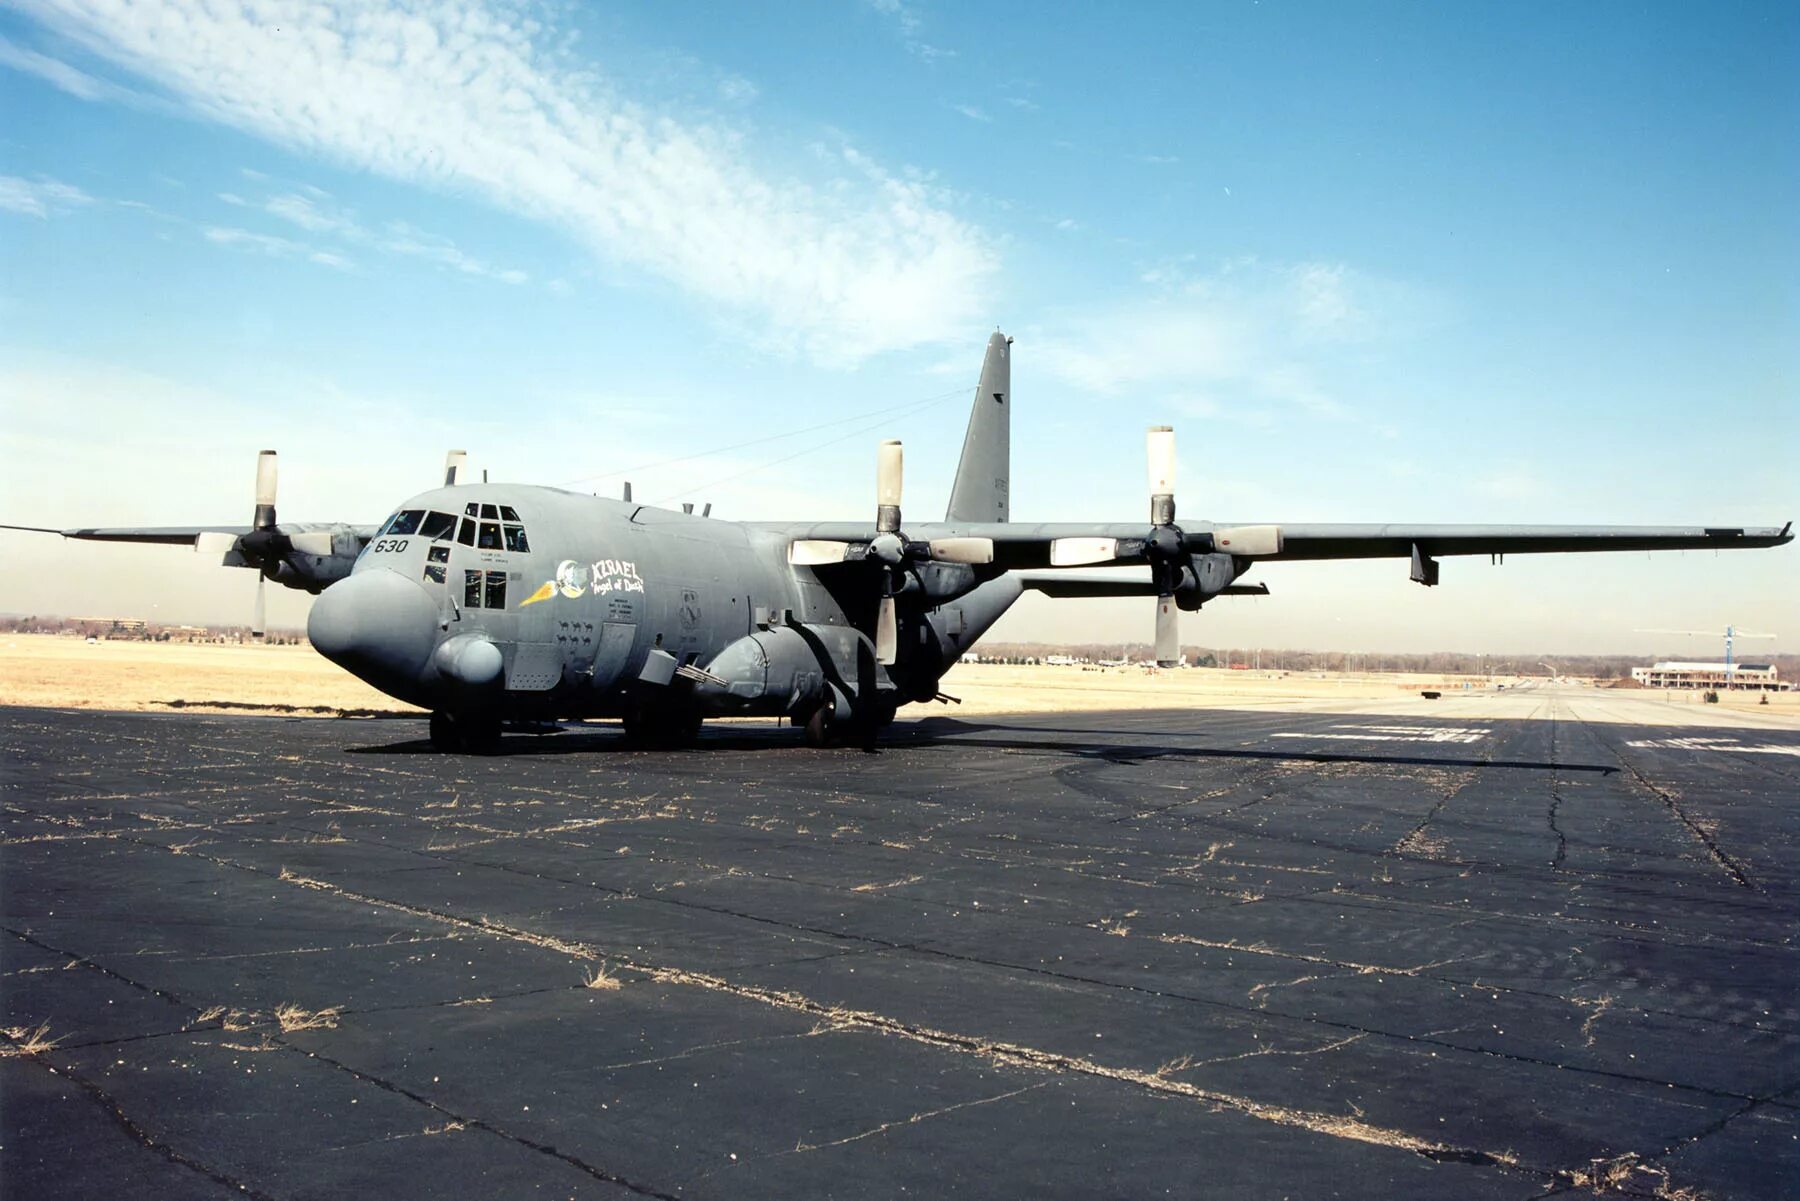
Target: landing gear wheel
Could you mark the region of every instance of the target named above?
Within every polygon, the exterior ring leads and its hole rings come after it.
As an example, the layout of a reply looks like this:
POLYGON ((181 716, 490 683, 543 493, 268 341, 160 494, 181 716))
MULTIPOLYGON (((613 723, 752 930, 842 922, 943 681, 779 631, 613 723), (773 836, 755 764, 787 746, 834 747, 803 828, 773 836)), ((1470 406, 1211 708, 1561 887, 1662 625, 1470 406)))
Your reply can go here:
POLYGON ((429 727, 431 744, 436 750, 446 753, 454 753, 461 750, 461 744, 454 720, 448 712, 438 711, 431 714, 429 727))
POLYGON ((805 722, 805 741, 810 746, 820 748, 831 746, 835 740, 837 723, 835 719, 834 706, 829 700, 814 709, 805 722))

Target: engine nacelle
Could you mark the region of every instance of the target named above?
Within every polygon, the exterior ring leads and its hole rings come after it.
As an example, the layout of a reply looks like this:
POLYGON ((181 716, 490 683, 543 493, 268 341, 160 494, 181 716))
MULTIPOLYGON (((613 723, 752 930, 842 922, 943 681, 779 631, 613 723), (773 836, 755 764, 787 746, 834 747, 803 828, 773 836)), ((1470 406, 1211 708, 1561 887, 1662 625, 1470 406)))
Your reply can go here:
MULTIPOLYGON (((829 659, 837 659, 836 648, 815 644, 794 627, 778 626, 755 632, 733 642, 705 665, 705 672, 714 679, 695 684, 694 695, 713 713, 792 714, 807 712, 826 697, 829 683, 820 659, 821 650, 829 659)), ((808 630, 814 640, 855 633, 837 629, 808 630)), ((849 662, 854 665, 854 649, 847 647, 849 662)))
POLYGON ((1191 557, 1175 593, 1177 606, 1184 611, 1196 611, 1210 598, 1221 593, 1252 565, 1230 554, 1215 552, 1191 557))

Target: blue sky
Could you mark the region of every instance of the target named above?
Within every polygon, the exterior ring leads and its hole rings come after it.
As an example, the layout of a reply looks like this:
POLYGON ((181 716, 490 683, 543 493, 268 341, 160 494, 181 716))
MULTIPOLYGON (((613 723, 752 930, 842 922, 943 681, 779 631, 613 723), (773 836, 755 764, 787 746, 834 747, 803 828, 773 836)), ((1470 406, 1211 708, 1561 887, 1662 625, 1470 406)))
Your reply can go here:
MULTIPOLYGON (((431 479, 452 444, 501 477, 615 490, 622 470, 840 420, 832 427, 633 473, 639 497, 713 501, 727 517, 857 516, 869 508, 874 441, 906 439, 910 512, 940 511, 985 336, 997 324, 1015 336, 1015 502, 1018 518, 1119 520, 1143 512, 1142 427, 1178 426, 1182 512, 1229 520, 1778 523, 1794 514, 1800 317, 1800 16, 1791 5, 1255 4, 1033 7, 882 2, 738 6, 484 4, 204 6, 23 1, 0 9, 0 508, 15 522, 152 524, 245 520, 255 449, 282 449, 284 516, 372 521, 431 479)), ((1765 553, 1453 563, 1430 594, 1393 564, 1269 568, 1270 600, 1214 604, 1183 628, 1187 640, 1398 649, 1689 650, 1631 633, 1638 626, 1755 626, 1795 635, 1800 555, 1765 553)), ((224 619, 243 608, 250 581, 164 553, 7 539, 0 610, 108 608, 224 619)), ((1099 624, 1147 637, 1142 605, 1025 605, 996 636, 1052 637, 1099 624)))

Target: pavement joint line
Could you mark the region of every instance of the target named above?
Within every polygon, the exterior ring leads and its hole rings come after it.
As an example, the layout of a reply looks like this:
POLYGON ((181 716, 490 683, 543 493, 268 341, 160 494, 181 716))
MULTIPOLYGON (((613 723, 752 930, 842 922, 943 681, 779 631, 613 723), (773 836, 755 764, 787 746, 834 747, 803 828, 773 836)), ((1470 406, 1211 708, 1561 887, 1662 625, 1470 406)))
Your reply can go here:
MULTIPOLYGON (((733 1164, 728 1167, 739 1167, 746 1163, 823 1150, 844 1145, 883 1134, 891 1130, 920 1123, 948 1113, 1003 1101, 1050 1086, 1055 1080, 1045 1080, 995 1095, 956 1103, 912 1114, 906 1117, 886 1122, 852 1135, 816 1144, 798 1141, 794 1148, 751 1157, 739 1164, 733 1164)), ((728 1168, 721 1166, 700 1174, 695 1180, 704 1179, 728 1168)))
MULTIPOLYGON (((463 1124, 480 1129, 564 1161, 599 1179, 661 1201, 679 1201, 674 1197, 613 1174, 548 1145, 505 1130, 483 1120, 460 1115, 420 1095, 381 1078, 352 1067, 322 1053, 302 1048, 277 1034, 288 1027, 279 1022, 272 1031, 264 1021, 252 1021, 240 1029, 260 1031, 265 1043, 313 1058, 329 1066, 425 1106, 463 1124)), ((67 1065, 52 1065, 41 1056, 24 1056, 79 1085, 143 1146, 258 1201, 274 1201, 273 1197, 184 1153, 166 1141, 158 1139, 127 1114, 109 1093, 67 1065)), ((139 982, 90 960, 74 959, 117 980, 198 1013, 209 1014, 215 1010, 202 1010, 174 995, 139 982)), ((85 1044, 71 1044, 58 1050, 73 1050, 91 1046, 112 1045, 164 1037, 212 1033, 207 1028, 189 1027, 181 1030, 85 1044)), ((5 932, 53 954, 70 954, 33 937, 7 928, 5 932)), ((534 991, 571 991, 585 986, 573 986, 534 991)), ((442 1007, 459 1002, 438 1002, 433 1007, 442 1007)), ((370 898, 370 903, 394 905, 370 898)), ((230 866, 229 861, 214 860, 230 866)))
POLYGON ((1759 893, 1764 890, 1750 880, 1742 865, 1726 853, 1713 836, 1682 807, 1676 794, 1653 784, 1613 741, 1600 734, 1594 724, 1583 719, 1577 714, 1577 720, 1581 720, 1591 735, 1615 756, 1631 778, 1635 779, 1643 788, 1659 799, 1701 844, 1715 864, 1738 885, 1759 893))
POLYGON ((254 1201, 278 1201, 273 1195, 266 1193, 247 1182, 231 1177, 218 1168, 194 1157, 152 1134, 127 1113, 113 1096, 83 1074, 65 1065, 55 1066, 39 1057, 29 1057, 45 1070, 76 1085, 140 1146, 161 1156, 168 1161, 201 1175, 254 1201))
POLYGON ((355 1078, 430 1109, 464 1128, 477 1129, 517 1144, 535 1152, 560 1160, 596 1179, 619 1186, 639 1195, 663 1201, 683 1201, 676 1195, 664 1192, 604 1169, 553 1145, 504 1128, 481 1118, 461 1114, 401 1085, 357 1068, 320 1051, 301 1048, 283 1040, 277 1040, 295 1051, 355 1078))
MULTIPOLYGON (((1556 771, 1552 770, 1549 788, 1550 801, 1547 813, 1547 823, 1557 842, 1550 865, 1553 870, 1561 869, 1566 859, 1567 849, 1567 839, 1557 820, 1559 809, 1564 799, 1558 786, 1556 771)), ((1549 709, 1549 757, 1553 765, 1557 762, 1557 736, 1558 706, 1553 702, 1549 709)))

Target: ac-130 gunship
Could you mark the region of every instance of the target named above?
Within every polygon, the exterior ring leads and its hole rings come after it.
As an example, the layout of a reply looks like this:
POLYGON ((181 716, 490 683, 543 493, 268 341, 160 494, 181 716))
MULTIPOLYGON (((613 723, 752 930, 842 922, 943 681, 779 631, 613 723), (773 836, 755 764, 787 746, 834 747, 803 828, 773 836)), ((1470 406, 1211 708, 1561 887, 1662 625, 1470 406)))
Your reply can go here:
POLYGON ((277 522, 274 451, 261 452, 253 525, 247 528, 45 530, 70 538, 187 545, 260 572, 255 629, 261 631, 262 579, 320 594, 309 616, 308 635, 317 651, 387 694, 431 711, 431 741, 443 750, 492 750, 505 724, 616 716, 633 738, 673 744, 693 737, 706 716, 785 715, 817 744, 847 735, 871 740, 903 704, 937 699, 941 677, 1028 588, 1054 596, 1154 596, 1156 659, 1167 666, 1178 658, 1177 610, 1194 611, 1216 596, 1267 593, 1238 579, 1259 562, 1387 557, 1409 560, 1412 580, 1435 585, 1441 557, 1458 555, 1772 547, 1791 541, 1791 524, 1776 528, 1177 523, 1172 429, 1154 426, 1147 439, 1150 502, 1148 522, 1044 524, 1014 523, 1008 510, 1011 340, 998 332, 990 338, 944 521, 912 524, 902 520, 902 445, 885 441, 879 447, 873 522, 738 522, 549 487, 461 482, 463 455, 451 453, 444 486, 409 498, 379 527, 277 522), (1071 579, 1058 568, 1125 565, 1148 566, 1149 578, 1071 579))

